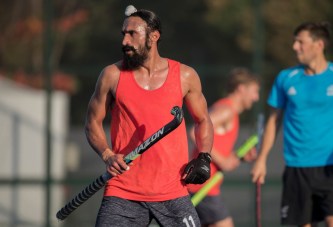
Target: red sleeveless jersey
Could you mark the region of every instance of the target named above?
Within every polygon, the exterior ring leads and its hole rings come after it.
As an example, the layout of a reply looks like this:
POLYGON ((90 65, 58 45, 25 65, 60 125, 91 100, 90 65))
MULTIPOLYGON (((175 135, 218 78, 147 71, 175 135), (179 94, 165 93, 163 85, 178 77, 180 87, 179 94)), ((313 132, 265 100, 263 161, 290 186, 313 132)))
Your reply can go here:
MULTIPOLYGON (((239 116, 237 112, 233 111, 234 113, 232 125, 232 129, 223 134, 218 134, 214 129, 214 140, 213 149, 217 151, 221 155, 226 157, 230 155, 233 151, 238 135, 239 125, 239 116)), ((226 105, 232 107, 232 105, 231 100, 227 98, 222 98, 224 99, 220 99, 213 104, 213 106, 224 105, 226 105)), ((222 183, 222 181, 217 184, 209 191, 208 195, 215 196, 213 195, 218 195, 220 192, 220 187, 222 183)), ((204 186, 205 184, 201 185, 197 185, 191 184, 192 185, 188 185, 188 187, 189 191, 193 193, 197 192, 200 188, 204 186)), ((219 169, 212 161, 211 164, 211 176, 213 176, 219 169)), ((197 154, 198 151, 195 151, 194 154, 197 154)))
MULTIPOLYGON (((183 99, 180 76, 180 63, 172 60, 168 59, 169 68, 166 80, 161 87, 154 90, 146 90, 140 87, 134 77, 132 71, 121 71, 115 98, 115 104, 112 109, 111 130, 111 138, 112 148, 114 152, 126 155, 133 150, 158 130, 172 120, 174 117, 171 113, 171 109, 175 106, 182 107, 183 99)), ((185 166, 188 162, 188 147, 185 123, 184 120, 180 126, 155 144, 139 157, 133 161, 129 171, 111 179, 106 185, 104 195, 107 196, 115 196, 126 199, 140 201, 164 201, 184 196, 188 194, 186 187, 181 180, 181 174, 185 166)))

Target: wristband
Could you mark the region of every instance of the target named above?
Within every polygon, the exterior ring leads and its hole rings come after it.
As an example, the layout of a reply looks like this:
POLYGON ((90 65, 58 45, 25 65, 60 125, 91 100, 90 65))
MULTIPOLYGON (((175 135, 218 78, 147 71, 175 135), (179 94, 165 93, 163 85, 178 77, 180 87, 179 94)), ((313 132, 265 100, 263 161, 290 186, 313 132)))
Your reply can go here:
POLYGON ((207 152, 200 152, 198 156, 198 158, 203 158, 209 162, 210 163, 212 159, 210 154, 207 152))

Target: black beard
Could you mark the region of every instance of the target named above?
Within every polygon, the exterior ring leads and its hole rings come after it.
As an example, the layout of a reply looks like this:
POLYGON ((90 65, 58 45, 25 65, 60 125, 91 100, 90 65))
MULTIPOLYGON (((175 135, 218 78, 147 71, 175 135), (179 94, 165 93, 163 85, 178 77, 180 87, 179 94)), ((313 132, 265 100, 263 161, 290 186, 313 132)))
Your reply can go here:
POLYGON ((144 62, 147 58, 146 56, 141 55, 137 53, 135 53, 131 56, 124 54, 123 61, 123 69, 128 70, 133 70, 137 69, 141 66, 142 66, 144 62))
POLYGON ((139 50, 139 52, 132 47, 128 46, 124 46, 122 49, 124 54, 123 57, 123 69, 126 70, 133 70, 137 69, 144 64, 145 61, 148 57, 148 53, 149 49, 146 45, 146 47, 139 50), (134 53, 131 56, 125 53, 126 50, 130 50, 134 53), (140 51, 141 53, 141 54, 139 53, 140 51))

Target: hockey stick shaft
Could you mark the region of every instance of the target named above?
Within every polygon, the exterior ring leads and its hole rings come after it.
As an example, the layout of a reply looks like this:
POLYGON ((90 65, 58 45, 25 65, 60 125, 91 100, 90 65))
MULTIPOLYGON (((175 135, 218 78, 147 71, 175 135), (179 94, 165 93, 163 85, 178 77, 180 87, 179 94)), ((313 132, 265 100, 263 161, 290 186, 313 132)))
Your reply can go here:
MULTIPOLYGON (((174 119, 167 124, 161 128, 148 138, 141 144, 132 151, 126 156, 125 155, 124 161, 128 164, 130 163, 139 156, 160 140, 180 125, 183 119, 183 113, 180 107, 176 106, 171 109, 171 114, 174 115, 174 119)), ((78 194, 69 202, 62 208, 57 212, 56 216, 59 220, 63 220, 76 209, 91 197, 98 191, 105 186, 105 185, 112 177, 110 173, 106 172, 97 178, 90 184, 78 194)))
POLYGON ((251 136, 245 141, 241 147, 239 147, 236 153, 237 157, 239 158, 243 158, 251 149, 252 148, 257 145, 258 141, 258 136, 255 134, 251 136))
MULTIPOLYGON (((202 188, 192 196, 191 200, 194 206, 197 206, 208 193, 215 185, 223 179, 223 175, 222 171, 217 171, 202 188)), ((250 149, 254 147, 258 142, 258 136, 256 135, 252 135, 252 136, 248 138, 242 146, 237 149, 236 154, 239 159, 240 158, 244 157, 250 149)))
MULTIPOLYGON (((255 185, 255 219, 256 227, 260 227, 262 226, 261 219, 261 184, 258 180, 255 185)), ((257 129, 258 139, 257 150, 258 152, 260 148, 262 143, 262 137, 264 130, 264 121, 265 121, 263 112, 258 115, 257 129)))
POLYGON ((223 179, 223 173, 220 171, 219 171, 215 173, 204 186, 191 197, 191 200, 194 206, 196 206, 201 202, 211 189, 213 187, 219 182, 223 179))

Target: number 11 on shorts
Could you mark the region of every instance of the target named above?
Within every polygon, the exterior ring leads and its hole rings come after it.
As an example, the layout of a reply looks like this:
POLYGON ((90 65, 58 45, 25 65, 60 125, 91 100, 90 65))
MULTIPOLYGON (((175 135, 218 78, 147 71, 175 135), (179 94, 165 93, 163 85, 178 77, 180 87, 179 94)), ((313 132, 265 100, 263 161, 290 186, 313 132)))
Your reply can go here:
POLYGON ((192 216, 191 215, 187 218, 186 216, 183 220, 183 223, 187 224, 186 225, 186 227, 196 227, 192 216), (193 225, 190 225, 190 221, 192 224, 193 225))

